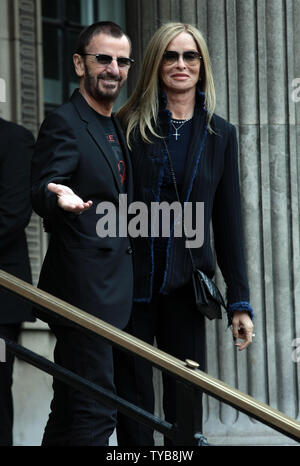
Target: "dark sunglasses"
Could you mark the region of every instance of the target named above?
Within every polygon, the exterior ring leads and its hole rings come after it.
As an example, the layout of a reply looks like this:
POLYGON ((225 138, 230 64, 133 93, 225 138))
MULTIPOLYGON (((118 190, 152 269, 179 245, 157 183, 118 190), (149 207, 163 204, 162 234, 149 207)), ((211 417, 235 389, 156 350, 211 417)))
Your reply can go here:
POLYGON ((175 51, 165 51, 163 57, 163 62, 168 65, 173 64, 178 61, 180 56, 182 56, 185 63, 189 64, 190 65, 196 65, 199 61, 201 59, 201 55, 198 52, 194 51, 186 51, 181 54, 179 52, 175 51))
POLYGON ((86 55, 94 56, 98 64, 105 65, 110 65, 113 59, 116 59, 117 63, 120 68, 129 67, 135 62, 132 58, 123 57, 119 57, 115 58, 109 55, 103 54, 98 54, 86 53, 81 56, 88 56, 86 55))

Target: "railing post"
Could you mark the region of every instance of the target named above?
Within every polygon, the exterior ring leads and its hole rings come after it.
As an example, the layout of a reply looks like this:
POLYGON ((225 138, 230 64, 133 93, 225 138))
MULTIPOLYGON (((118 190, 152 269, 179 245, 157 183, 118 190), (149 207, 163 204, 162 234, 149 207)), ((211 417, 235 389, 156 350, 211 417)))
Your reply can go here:
POLYGON ((199 416, 201 414, 197 408, 199 405, 201 394, 200 390, 187 383, 177 380, 176 383, 176 423, 174 427, 174 441, 175 445, 196 446, 208 446, 207 440, 205 438, 199 430, 199 416))

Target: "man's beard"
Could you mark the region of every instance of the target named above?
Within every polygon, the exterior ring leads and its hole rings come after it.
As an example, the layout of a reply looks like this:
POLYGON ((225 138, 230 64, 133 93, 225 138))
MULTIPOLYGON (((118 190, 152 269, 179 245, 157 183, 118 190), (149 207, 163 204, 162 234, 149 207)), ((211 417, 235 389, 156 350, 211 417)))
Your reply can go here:
POLYGON ((110 73, 104 72, 96 76, 92 76, 89 71, 87 66, 85 64, 85 69, 84 86, 85 90, 97 101, 114 102, 117 98, 119 94, 124 83, 125 82, 121 83, 122 78, 119 76, 111 75, 110 73), (97 84, 99 80, 106 79, 116 81, 114 82, 120 83, 117 87, 113 86, 116 90, 110 89, 108 85, 106 90, 100 90, 97 84), (97 80, 97 83, 95 86, 95 80, 97 80))

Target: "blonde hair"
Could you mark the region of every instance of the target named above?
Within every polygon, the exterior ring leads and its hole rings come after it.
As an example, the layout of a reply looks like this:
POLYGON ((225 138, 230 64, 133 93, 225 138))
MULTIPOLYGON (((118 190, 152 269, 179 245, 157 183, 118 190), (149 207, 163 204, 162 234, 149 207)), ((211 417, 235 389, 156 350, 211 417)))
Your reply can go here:
POLYGON ((126 129, 126 136, 127 142, 130 148, 130 139, 135 130, 139 128, 142 139, 146 142, 150 143, 149 132, 147 136, 147 129, 153 136, 160 137, 156 133, 154 127, 157 123, 159 107, 159 75, 161 63, 167 44, 175 38, 179 33, 186 32, 191 34, 196 43, 202 58, 202 65, 200 69, 200 89, 205 95, 205 104, 208 115, 208 129, 215 107, 215 92, 210 59, 208 49, 205 41, 200 31, 196 28, 188 24, 178 23, 166 23, 157 30, 150 41, 147 47, 136 87, 128 101, 118 110, 117 115, 126 129))

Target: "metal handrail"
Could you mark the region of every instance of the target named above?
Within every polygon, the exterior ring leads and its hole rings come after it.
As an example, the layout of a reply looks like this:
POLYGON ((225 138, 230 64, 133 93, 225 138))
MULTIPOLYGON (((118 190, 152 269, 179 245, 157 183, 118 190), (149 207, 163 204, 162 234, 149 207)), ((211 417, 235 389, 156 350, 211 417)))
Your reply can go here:
POLYGON ((112 343, 138 356, 148 360, 155 366, 174 375, 178 378, 199 388, 209 395, 239 410, 291 438, 300 442, 300 423, 278 410, 271 407, 209 375, 197 369, 193 369, 186 363, 158 349, 80 309, 37 288, 5 272, 0 269, 0 286, 41 308, 49 310, 79 325, 100 335, 112 343))
POLYGON ((2 338, 8 350, 19 358, 33 366, 69 385, 76 389, 83 391, 88 394, 93 398, 111 406, 126 415, 132 418, 143 425, 156 430, 169 438, 174 439, 176 434, 176 428, 169 423, 125 400, 124 400, 111 391, 103 388, 71 371, 22 346, 0 334, 0 338, 2 338))

